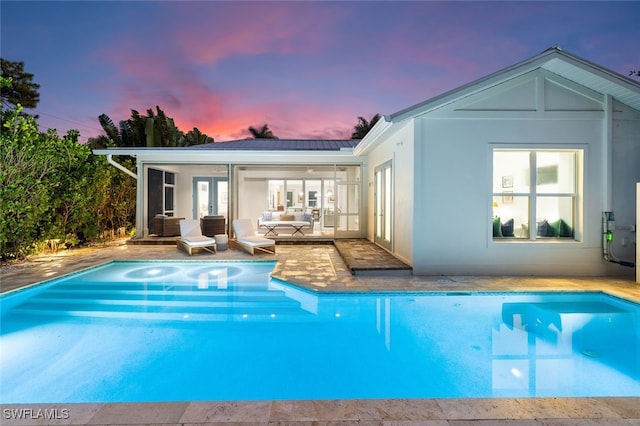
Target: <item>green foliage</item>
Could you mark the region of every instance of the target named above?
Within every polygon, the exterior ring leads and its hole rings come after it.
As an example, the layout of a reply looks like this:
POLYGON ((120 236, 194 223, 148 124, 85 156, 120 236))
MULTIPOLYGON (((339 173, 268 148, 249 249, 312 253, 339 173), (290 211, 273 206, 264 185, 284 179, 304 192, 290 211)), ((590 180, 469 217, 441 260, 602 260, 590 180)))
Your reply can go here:
POLYGON ((19 115, 22 109, 18 107, 3 114, 3 127, 0 138, 0 250, 2 254, 17 255, 26 254, 29 248, 42 232, 43 218, 47 211, 51 196, 48 185, 49 175, 56 167, 46 134, 39 134, 36 122, 32 117, 19 115))
POLYGON ((89 144, 95 148, 105 148, 109 146, 126 147, 180 147, 213 142, 213 138, 202 133, 196 128, 186 134, 179 129, 172 118, 168 117, 160 107, 156 105, 156 110, 148 109, 146 115, 142 115, 136 110, 131 110, 131 119, 120 121, 118 126, 105 114, 99 115, 98 120, 106 135, 90 139, 89 144))
POLYGON ((0 85, 0 93, 3 107, 11 107, 19 105, 26 108, 36 108, 39 101, 39 84, 33 83, 33 74, 24 72, 24 62, 13 62, 0 58, 0 66, 2 73, 2 77, 7 80, 11 80, 12 84, 5 85, 5 84, 0 85))
POLYGON ((0 139, 0 253, 3 259, 21 257, 46 247, 53 248, 68 247, 102 238, 106 230, 131 229, 135 216, 135 181, 109 165, 104 157, 94 156, 89 146, 78 143, 79 132, 71 130, 61 139, 53 129, 45 133, 39 131, 34 117, 23 115, 19 106, 12 110, 3 112, 0 139))
POLYGON ((358 120, 358 124, 354 125, 354 130, 351 136, 351 139, 363 139, 366 135, 380 119, 381 117, 379 113, 376 113, 369 121, 359 115, 358 120))
POLYGON ((271 129, 269 129, 268 124, 264 124, 264 125, 258 128, 251 126, 247 129, 252 135, 254 138, 259 139, 278 139, 278 137, 274 135, 271 129))
POLYGON ((192 128, 194 129, 186 133, 184 137, 184 141, 183 146, 201 145, 199 144, 213 143, 214 139, 201 132, 196 128, 192 128))

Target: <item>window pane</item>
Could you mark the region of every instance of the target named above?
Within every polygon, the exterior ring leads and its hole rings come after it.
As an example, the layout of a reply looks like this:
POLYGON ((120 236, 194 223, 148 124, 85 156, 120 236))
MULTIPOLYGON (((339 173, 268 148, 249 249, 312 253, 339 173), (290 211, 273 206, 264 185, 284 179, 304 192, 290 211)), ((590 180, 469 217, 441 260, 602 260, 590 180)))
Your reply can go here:
POLYGON ((537 237, 574 237, 573 229, 574 225, 573 221, 574 215, 574 197, 538 197, 536 204, 536 217, 537 229, 536 233, 537 237))
POLYGON ((283 195, 284 189, 284 181, 280 180, 268 180, 268 210, 284 210, 284 199, 283 195))
POLYGON ((173 210, 174 208, 174 199, 173 197, 174 191, 173 187, 165 187, 165 210, 173 210))
POLYGON ((287 207, 297 210, 302 210, 304 199, 303 185, 302 180, 286 180, 287 202, 287 207))
POLYGON ((175 182, 175 174, 170 172, 165 172, 165 184, 174 184, 175 182))
POLYGON ((524 238, 529 239, 529 197, 523 196, 516 196, 506 195, 504 196, 493 196, 493 219, 499 218, 500 224, 499 228, 494 226, 493 238, 507 237, 524 238))
POLYGON ((502 151, 496 150, 493 155, 493 193, 500 192, 507 190, 522 193, 526 193, 530 191, 530 155, 529 151, 502 151))
POLYGON ((536 193, 575 193, 576 168, 576 160, 574 152, 538 152, 536 159, 536 193))

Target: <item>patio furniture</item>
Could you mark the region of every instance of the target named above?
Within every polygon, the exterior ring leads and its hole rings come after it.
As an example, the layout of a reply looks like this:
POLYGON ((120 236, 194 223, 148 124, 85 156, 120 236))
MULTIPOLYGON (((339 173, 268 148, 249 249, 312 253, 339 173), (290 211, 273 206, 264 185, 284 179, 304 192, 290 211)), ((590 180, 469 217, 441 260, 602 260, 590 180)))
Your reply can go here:
POLYGON ((278 236, 279 232, 291 230, 291 234, 292 236, 297 234, 304 235, 304 231, 314 232, 313 231, 314 224, 313 213, 296 212, 282 212, 266 211, 259 217, 257 222, 258 228, 258 232, 264 232, 265 236, 271 235, 278 236))
POLYGON ((202 235, 199 220, 182 220, 180 223, 180 234, 181 238, 177 241, 178 247, 184 249, 191 257, 193 248, 201 248, 215 255, 216 243, 215 239, 202 235))
POLYGON ((216 235, 226 234, 226 220, 224 216, 220 215, 216 215, 212 216, 204 216, 201 220, 201 226, 203 235, 210 237, 214 237, 216 235))
POLYGON ((227 250, 228 246, 228 236, 225 234, 218 234, 220 235, 215 235, 214 238, 216 242, 216 251, 223 251, 227 250))
POLYGON ((183 217, 172 217, 161 215, 156 215, 153 219, 153 232, 156 236, 165 237, 176 236, 180 235, 180 221, 186 219, 183 217))
POLYGON ((235 219, 233 222, 233 227, 236 237, 236 243, 250 254, 255 255, 256 250, 262 251, 271 254, 275 254, 275 241, 256 235, 255 229, 251 220, 247 219, 235 219))

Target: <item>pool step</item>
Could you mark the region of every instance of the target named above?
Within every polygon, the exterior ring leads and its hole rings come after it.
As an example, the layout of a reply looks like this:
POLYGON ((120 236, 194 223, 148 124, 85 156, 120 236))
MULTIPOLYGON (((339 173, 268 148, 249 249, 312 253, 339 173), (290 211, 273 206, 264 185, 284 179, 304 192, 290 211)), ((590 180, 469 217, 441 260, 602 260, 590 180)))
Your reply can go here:
POLYGON ((229 291, 225 290, 183 291, 159 291, 143 292, 139 290, 98 290, 100 291, 62 289, 58 287, 49 290, 12 309, 15 314, 34 316, 43 315, 92 317, 101 318, 133 318, 140 319, 218 321, 233 319, 246 320, 257 320, 290 319, 310 314, 303 309, 300 302, 287 296, 280 290, 269 290, 229 291))

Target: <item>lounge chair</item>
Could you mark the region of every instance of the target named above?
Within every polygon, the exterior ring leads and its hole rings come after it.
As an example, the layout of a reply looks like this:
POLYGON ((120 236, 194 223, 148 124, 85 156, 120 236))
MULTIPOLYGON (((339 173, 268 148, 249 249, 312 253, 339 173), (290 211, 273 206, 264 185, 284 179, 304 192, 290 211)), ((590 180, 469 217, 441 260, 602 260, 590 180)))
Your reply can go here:
POLYGON ((262 251, 271 254, 275 254, 275 241, 261 236, 256 235, 255 229, 251 220, 247 219, 235 219, 233 222, 233 227, 236 237, 236 243, 249 253, 255 255, 256 250, 262 251))
POLYGON ((202 233, 199 220, 182 220, 180 223, 180 238, 177 242, 178 246, 186 251, 191 257, 193 248, 201 248, 215 254, 216 244, 214 238, 203 236, 202 233))

